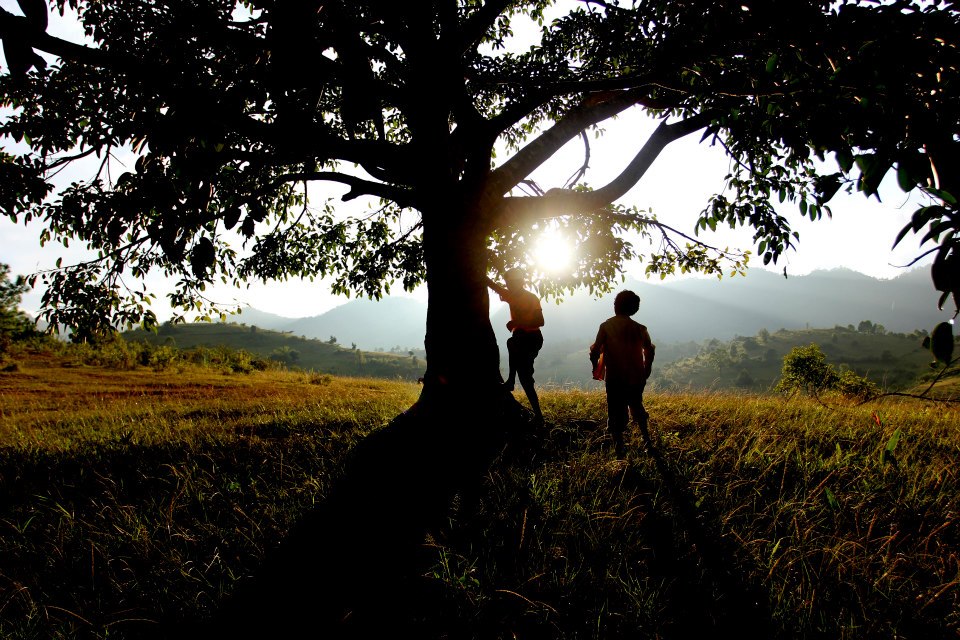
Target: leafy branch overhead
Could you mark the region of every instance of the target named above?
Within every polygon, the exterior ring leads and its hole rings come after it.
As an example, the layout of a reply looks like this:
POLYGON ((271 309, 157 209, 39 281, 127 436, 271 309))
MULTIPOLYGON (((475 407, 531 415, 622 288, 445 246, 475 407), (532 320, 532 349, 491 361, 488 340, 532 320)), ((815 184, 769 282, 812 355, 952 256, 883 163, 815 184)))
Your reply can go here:
POLYGON ((813 221, 830 214, 829 201, 842 188, 875 197, 881 179, 893 169, 904 191, 920 190, 931 198, 900 236, 919 235, 923 251, 934 252, 933 281, 937 290, 960 301, 958 50, 960 10, 953 2, 842 0, 564 2, 545 0, 467 0, 406 3, 255 0, 170 1, 19 0, 22 16, 0 9, 0 34, 9 68, 1 77, 0 211, 16 222, 39 221, 46 242, 83 242, 97 252, 95 260, 46 272, 45 312, 49 321, 100 330, 118 323, 152 321, 151 294, 136 284, 154 270, 179 281, 171 300, 185 310, 210 310, 203 290, 213 282, 332 276, 335 290, 380 296, 397 280, 410 289, 457 263, 444 246, 463 248, 464 284, 481 288, 485 272, 527 262, 533 233, 549 223, 566 230, 583 250, 571 275, 541 282, 544 290, 609 287, 627 260, 642 254, 650 272, 742 270, 749 255, 717 249, 653 215, 615 204, 644 174, 667 144, 697 132, 732 158, 726 188, 704 205, 695 232, 723 225, 751 227, 762 262, 775 263, 799 238, 774 204, 790 202, 813 221), (572 182, 530 190, 530 176, 562 147, 630 109, 640 108, 662 123, 650 137, 624 140, 636 155, 611 182, 591 188, 585 182, 590 152, 572 182), (47 32, 50 10, 77 17, 86 37, 70 42, 47 32), (345 214, 328 196, 371 203, 367 214, 345 214), (90 174, 63 186, 61 171, 76 163, 90 174), (623 235, 628 230, 654 240, 649 250, 633 247, 623 235), (530 42, 518 37, 528 19, 538 26, 530 42))

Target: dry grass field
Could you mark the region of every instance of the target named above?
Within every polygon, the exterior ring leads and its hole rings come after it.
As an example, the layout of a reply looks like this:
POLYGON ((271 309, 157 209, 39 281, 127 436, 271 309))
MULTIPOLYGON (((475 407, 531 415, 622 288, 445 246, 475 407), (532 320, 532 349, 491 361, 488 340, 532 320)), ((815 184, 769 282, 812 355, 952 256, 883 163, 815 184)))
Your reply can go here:
MULTIPOLYGON (((648 402, 655 448, 646 451, 636 434, 626 459, 614 458, 603 435, 604 399, 601 392, 573 390, 543 392, 546 428, 511 445, 488 471, 479 496, 455 499, 445 525, 428 533, 420 579, 431 585, 430 617, 406 621, 422 637, 683 638, 693 634, 734 632, 744 637, 957 637, 960 628, 960 411, 952 405, 893 398, 861 406, 773 396, 718 394, 651 395, 648 402)), ((161 638, 170 625, 211 618, 233 591, 256 575, 263 558, 303 516, 325 500, 355 445, 411 404, 420 392, 416 384, 277 371, 241 374, 187 365, 160 371, 140 367, 122 371, 79 364, 66 357, 21 358, 15 371, 0 373, 0 636, 14 638, 161 638)))

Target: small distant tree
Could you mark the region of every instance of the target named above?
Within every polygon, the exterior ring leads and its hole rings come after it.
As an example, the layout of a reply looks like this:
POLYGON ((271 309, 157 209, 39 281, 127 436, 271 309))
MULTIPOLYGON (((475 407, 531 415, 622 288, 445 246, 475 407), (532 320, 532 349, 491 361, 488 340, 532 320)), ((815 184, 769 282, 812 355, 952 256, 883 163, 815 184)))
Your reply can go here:
POLYGON ((827 391, 836 391, 848 398, 863 399, 877 395, 879 391, 876 385, 865 378, 848 369, 843 369, 838 373, 835 368, 826 361, 826 356, 817 344, 813 343, 807 346, 797 346, 784 357, 781 377, 776 386, 777 391, 793 393, 799 390, 815 396, 827 391))
POLYGON ((874 326, 872 322, 868 320, 864 320, 858 324, 857 331, 863 333, 873 333, 874 329, 874 326))
POLYGON ((21 278, 11 281, 9 277, 10 270, 8 265, 0 263, 0 351, 5 350, 11 342, 21 339, 36 332, 35 328, 30 320, 19 308, 23 293, 27 291, 28 287, 21 278))
POLYGON ((283 346, 274 350, 270 355, 270 359, 277 361, 289 366, 294 364, 299 361, 300 353, 288 346, 283 346))
POLYGON ((728 350, 717 348, 710 352, 707 357, 709 364, 717 369, 718 373, 722 374, 724 369, 733 365, 733 361, 728 350))
POLYGON ((833 367, 827 363, 825 355, 817 344, 813 343, 807 346, 797 346, 784 356, 781 377, 777 385, 777 390, 787 392, 803 391, 809 394, 814 395, 826 390, 833 388, 837 381, 837 375, 833 367))
POLYGON ((338 341, 336 337, 332 335, 331 335, 327 341, 327 344, 334 345, 336 345, 338 341))
POLYGON ((751 374, 745 369, 741 369, 737 377, 734 382, 735 386, 742 388, 749 388, 754 386, 755 381, 751 374))

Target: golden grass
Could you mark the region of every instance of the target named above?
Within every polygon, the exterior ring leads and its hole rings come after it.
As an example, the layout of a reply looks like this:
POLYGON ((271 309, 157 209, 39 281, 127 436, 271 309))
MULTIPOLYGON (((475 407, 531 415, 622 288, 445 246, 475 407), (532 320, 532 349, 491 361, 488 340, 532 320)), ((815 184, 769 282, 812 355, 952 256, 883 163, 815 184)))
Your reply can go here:
MULTIPOLYGON (((435 620, 503 636, 605 637, 670 636, 734 629, 748 616, 763 618, 768 633, 782 637, 950 637, 960 630, 960 408, 894 397, 863 406, 744 394, 651 394, 646 402, 657 453, 647 453, 635 432, 625 461, 612 457, 604 438, 605 402, 602 390, 544 390, 540 396, 548 426, 531 442, 515 445, 492 467, 476 505, 455 504, 447 527, 431 536, 437 566, 424 572, 442 588, 435 620)), ((336 482, 345 454, 363 435, 386 423, 418 398, 416 384, 273 371, 233 375, 206 369, 112 371, 93 367, 67 367, 51 359, 25 362, 18 371, 0 374, 0 453, 4 466, 0 517, 0 634, 16 637, 122 637, 128 616, 160 621, 210 614, 242 576, 254 571, 263 553, 336 482)))
POLYGON ((298 372, 270 371, 234 375, 196 366, 157 372, 151 370, 119 371, 93 367, 63 367, 60 362, 47 360, 22 366, 18 372, 0 373, 0 447, 7 446, 60 450, 123 438, 124 442, 147 444, 202 438, 230 438, 249 434, 266 425, 348 424, 368 429, 379 426, 415 401, 420 389, 410 383, 358 378, 338 378, 298 372))

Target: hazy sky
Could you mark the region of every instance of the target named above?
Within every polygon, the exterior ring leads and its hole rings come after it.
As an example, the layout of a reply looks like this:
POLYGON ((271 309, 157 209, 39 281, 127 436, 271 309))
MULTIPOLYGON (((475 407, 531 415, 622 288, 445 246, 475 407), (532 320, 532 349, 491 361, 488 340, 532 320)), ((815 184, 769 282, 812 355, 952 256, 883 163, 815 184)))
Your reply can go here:
MULTIPOLYGON (((776 269, 787 267, 789 274, 800 275, 812 270, 846 267, 877 277, 895 277, 919 252, 916 237, 908 236, 894 254, 890 249, 893 239, 918 205, 899 190, 892 173, 881 187, 882 202, 855 194, 838 194, 830 204, 835 217, 813 223, 801 217, 794 205, 781 209, 800 234, 799 249, 782 258, 776 269)), ((652 210, 663 222, 691 234, 695 221, 710 195, 722 188, 728 162, 721 149, 698 143, 699 133, 669 145, 638 185, 619 202, 652 210)), ((346 300, 329 294, 329 288, 322 282, 252 283, 249 289, 214 288, 211 298, 227 303, 238 302, 290 317, 318 315, 346 300)), ((592 141, 592 162, 586 181, 598 187, 618 173, 643 143, 656 124, 637 110, 605 124, 606 134, 602 139, 592 141)), ((85 251, 72 245, 68 251, 59 245, 39 246, 40 225, 15 225, 6 218, 0 219, 0 261, 10 264, 13 274, 24 274, 51 267, 61 255, 66 262, 84 257, 85 251)), ((560 186, 582 163, 582 142, 573 143, 533 176, 543 188, 560 186)), ((753 249, 750 230, 727 231, 701 236, 708 244, 753 249)), ((75 23, 51 15, 51 32, 73 40, 81 38, 75 23)), ((154 287, 159 297, 155 310, 161 318, 170 316, 163 294, 164 284, 158 277, 154 287)), ((37 310, 41 294, 36 290, 24 296, 23 307, 29 311, 37 310)), ((0 0, 0 7, 19 14, 15 0, 0 0)), ((644 265, 632 265, 628 274, 641 279, 644 265)), ((758 257, 753 268, 761 268, 758 257)))

